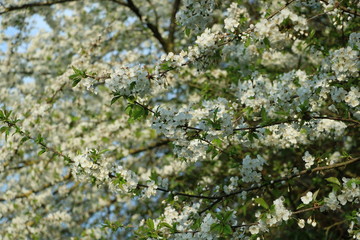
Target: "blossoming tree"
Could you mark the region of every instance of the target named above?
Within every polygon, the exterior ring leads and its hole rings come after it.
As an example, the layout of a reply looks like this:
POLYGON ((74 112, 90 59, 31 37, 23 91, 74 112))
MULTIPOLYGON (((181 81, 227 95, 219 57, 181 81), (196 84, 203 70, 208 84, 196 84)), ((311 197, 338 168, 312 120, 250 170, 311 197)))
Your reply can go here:
POLYGON ((2 239, 333 239, 360 238, 360 166, 360 133, 359 50, 360 46, 359 19, 359 1, 309 0, 249 1, 209 0, 7 0, 0 2, 0 134, 0 235, 2 239))

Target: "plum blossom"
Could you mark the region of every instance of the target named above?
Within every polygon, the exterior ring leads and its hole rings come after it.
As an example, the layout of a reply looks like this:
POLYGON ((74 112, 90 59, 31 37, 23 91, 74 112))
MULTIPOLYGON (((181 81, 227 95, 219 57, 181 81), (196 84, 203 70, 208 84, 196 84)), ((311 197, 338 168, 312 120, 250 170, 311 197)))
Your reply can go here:
POLYGON ((307 194, 305 196, 301 197, 301 201, 305 204, 309 204, 313 199, 313 193, 311 192, 307 192, 307 194))

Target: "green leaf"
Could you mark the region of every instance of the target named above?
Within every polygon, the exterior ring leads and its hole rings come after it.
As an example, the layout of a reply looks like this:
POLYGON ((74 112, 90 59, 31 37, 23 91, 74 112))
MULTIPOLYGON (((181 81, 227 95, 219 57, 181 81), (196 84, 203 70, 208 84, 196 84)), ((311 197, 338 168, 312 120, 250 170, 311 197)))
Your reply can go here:
POLYGON ((327 181, 331 183, 333 183, 337 185, 341 186, 341 184, 337 178, 333 177, 328 177, 330 178, 326 178, 326 182, 327 181))
POLYGON ((261 118, 262 124, 267 124, 268 120, 267 112, 265 108, 263 107, 262 106, 261 113, 261 118))
POLYGON ((316 199, 320 189, 318 189, 313 195, 314 202, 316 199))
POLYGON ((135 81, 130 83, 130 88, 129 86, 131 92, 135 87, 136 86, 136 82, 135 81))
POLYGON ((146 222, 147 226, 152 230, 155 230, 155 226, 153 220, 151 219, 147 219, 146 222))
POLYGON ((223 222, 226 222, 224 223, 228 222, 233 214, 233 212, 231 211, 227 211, 224 215, 223 220, 223 222))
POLYGON ((251 38, 247 38, 244 45, 246 47, 250 46, 251 42, 251 38))
POLYGON ((36 143, 39 144, 43 143, 43 139, 44 140, 42 136, 41 135, 40 133, 35 140, 36 143))
POLYGON ((121 188, 122 190, 122 185, 126 183, 127 181, 126 179, 122 177, 123 176, 117 173, 116 176, 117 177, 113 180, 112 181, 113 184, 121 188))
POLYGON ((132 116, 135 120, 138 119, 143 118, 141 117, 145 116, 146 113, 145 109, 141 106, 137 105, 136 104, 133 108, 132 116))
POLYGON ((225 225, 223 231, 224 234, 232 234, 233 232, 233 231, 230 225, 225 225))
POLYGON ((346 181, 346 186, 348 187, 352 187, 351 186, 354 182, 356 185, 360 185, 360 179, 350 179, 347 183, 346 181))
POLYGON ((185 28, 185 32, 184 30, 186 36, 189 37, 191 33, 191 29, 189 28, 185 28))
POLYGON ((25 136, 20 140, 20 145, 24 143, 25 142, 30 139, 29 137, 25 136))
POLYGON ((161 229, 161 228, 165 227, 169 229, 170 229, 174 228, 169 224, 165 222, 162 222, 158 224, 157 229, 161 229))
POLYGON ((211 141, 215 146, 221 147, 222 143, 222 140, 218 138, 216 138, 211 141))
POLYGON ((73 81, 72 83, 72 87, 75 87, 81 80, 81 79, 78 75, 74 74, 72 75, 71 76, 70 74, 69 79, 73 81))
POLYGON ((72 68, 75 73, 76 74, 84 78, 86 77, 86 72, 82 70, 75 68, 77 67, 72 66, 72 68))
POLYGON ((163 62, 165 63, 160 64, 160 69, 164 71, 168 71, 173 69, 173 68, 170 63, 167 62, 163 62))
POLYGON ((111 105, 112 105, 120 98, 122 97, 119 95, 117 95, 113 97, 111 101, 111 105))
POLYGON ((266 36, 263 40, 264 44, 265 44, 266 48, 270 48, 270 42, 268 38, 266 36))
POLYGON ((38 152, 38 156, 39 156, 46 152, 46 149, 43 149, 38 152))
POLYGON ((314 28, 310 33, 308 37, 310 39, 314 37, 312 36, 314 36, 316 32, 314 28))
POLYGON ((269 205, 267 204, 263 198, 256 198, 254 201, 264 208, 267 209, 269 209, 269 205))
POLYGON ((72 68, 74 72, 75 73, 70 76, 69 75, 70 80, 74 81, 72 83, 72 87, 74 87, 80 82, 82 78, 86 78, 87 77, 86 73, 87 72, 82 70, 75 68, 77 67, 72 66, 72 68))
POLYGON ((213 223, 211 226, 210 230, 214 232, 220 232, 218 233, 222 232, 222 225, 218 223, 213 223))
POLYGON ((297 210, 302 208, 308 205, 302 204, 301 204, 296 208, 297 210))
POLYGON ((219 220, 221 221, 223 218, 222 214, 220 213, 215 213, 215 217, 219 220))
POLYGON ((126 107, 125 111, 130 117, 129 122, 143 118, 145 118, 148 114, 148 110, 144 108, 144 107, 137 104, 130 104, 126 107))
POLYGON ((2 126, 0 129, 0 133, 3 133, 9 129, 10 128, 6 126, 2 126))
POLYGON ((104 149, 99 152, 98 151, 99 156, 101 154, 103 154, 107 152, 112 150, 109 149, 104 149))
POLYGON ((10 127, 8 127, 5 132, 5 141, 7 141, 7 138, 10 133, 10 127))

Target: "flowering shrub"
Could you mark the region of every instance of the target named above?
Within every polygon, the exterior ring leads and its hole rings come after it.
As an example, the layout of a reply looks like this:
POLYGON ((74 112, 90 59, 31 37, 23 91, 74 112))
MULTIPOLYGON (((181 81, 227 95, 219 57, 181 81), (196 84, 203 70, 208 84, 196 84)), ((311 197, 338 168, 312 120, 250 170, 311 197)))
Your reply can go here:
POLYGON ((0 3, 0 134, 0 235, 2 239, 307 239, 360 239, 360 141, 360 109, 359 52, 360 42, 358 1, 308 0, 251 1, 185 0, 91 0, 8 0, 0 3))

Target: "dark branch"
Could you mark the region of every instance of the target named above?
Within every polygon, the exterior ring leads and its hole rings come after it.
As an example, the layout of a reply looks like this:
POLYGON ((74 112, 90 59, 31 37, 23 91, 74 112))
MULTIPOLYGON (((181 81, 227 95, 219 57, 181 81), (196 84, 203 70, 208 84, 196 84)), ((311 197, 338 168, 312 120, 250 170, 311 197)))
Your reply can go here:
MULTIPOLYGON (((250 187, 240 189, 231 193, 218 196, 213 196, 199 195, 189 194, 178 192, 172 191, 167 189, 161 188, 158 187, 156 190, 164 192, 169 193, 175 196, 182 196, 194 198, 203 199, 218 200, 213 202, 210 206, 211 209, 214 205, 215 205, 220 202, 225 198, 237 195, 245 191, 246 192, 260 189, 283 181, 287 181, 299 176, 306 175, 321 171, 333 169, 341 167, 360 161, 360 157, 356 158, 353 158, 347 161, 327 166, 313 168, 313 169, 304 170, 298 173, 291 174, 291 175, 276 179, 277 180, 270 181, 266 183, 250 187)), ((138 187, 142 187, 146 188, 149 186, 142 184, 138 184, 138 187)))
POLYGON ((152 23, 148 20, 143 20, 143 17, 139 9, 134 3, 132 0, 128 0, 128 2, 126 5, 127 7, 131 9, 134 14, 138 17, 140 21, 144 23, 150 30, 153 34, 153 35, 159 42, 163 49, 166 53, 169 51, 168 45, 164 38, 162 36, 157 27, 152 23))
POLYGON ((175 52, 174 51, 175 43, 176 22, 176 15, 179 10, 181 2, 181 0, 175 0, 173 6, 171 14, 170 24, 169 29, 169 36, 168 40, 169 46, 169 51, 175 52))
POLYGON ((54 0, 56 1, 42 2, 36 2, 28 3, 20 5, 11 5, 7 7, 3 7, 5 8, 5 11, 0 12, 0 15, 10 12, 18 10, 27 9, 37 7, 51 6, 56 4, 60 4, 62 3, 78 1, 79 0, 54 0))
MULTIPOLYGON (((359 18, 360 14, 357 10, 353 10, 346 8, 348 7, 342 6, 341 7, 340 2, 335 2, 334 7, 335 8, 339 9, 344 12, 346 12, 355 16, 358 16, 359 18)), ((326 4, 330 3, 326 0, 320 0, 326 4)))
POLYGON ((64 181, 69 180, 72 176, 71 172, 62 179, 53 183, 47 183, 40 188, 36 190, 30 190, 24 193, 17 195, 14 197, 10 199, 0 198, 0 202, 8 201, 12 201, 16 199, 26 198, 30 196, 32 194, 36 194, 49 188, 50 187, 54 186, 54 185, 64 181))

